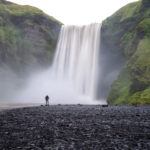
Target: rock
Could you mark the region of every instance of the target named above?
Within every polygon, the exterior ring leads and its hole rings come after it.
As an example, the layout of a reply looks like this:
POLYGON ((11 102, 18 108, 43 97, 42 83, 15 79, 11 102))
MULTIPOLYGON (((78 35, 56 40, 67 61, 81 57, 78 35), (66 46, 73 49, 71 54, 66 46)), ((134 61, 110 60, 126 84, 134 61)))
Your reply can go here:
POLYGON ((103 65, 101 68, 101 81, 100 85, 101 89, 99 91, 100 95, 108 98, 107 99, 109 104, 122 104, 137 105, 150 104, 150 87, 149 89, 150 81, 150 63, 149 59, 150 55, 150 12, 150 0, 142 0, 128 4, 120 9, 111 16, 104 20, 102 24, 101 35, 101 54, 103 57, 102 61, 103 65), (105 79, 109 79, 109 82, 105 82, 105 79), (116 73, 118 71, 119 75, 116 73))
POLYGON ((35 150, 49 150, 53 149, 68 150, 66 149, 74 150, 78 149, 89 150, 96 150, 100 148, 104 150, 111 149, 135 149, 139 150, 144 149, 150 149, 149 139, 150 127, 150 106, 134 107, 123 106, 125 107, 114 106, 108 107, 104 109, 96 109, 100 106, 83 106, 81 107, 77 105, 73 106, 66 106, 62 105, 60 106, 38 107, 22 108, 5 111, 0 114, 0 149, 13 149, 17 150, 21 149, 28 150, 32 149, 35 150))

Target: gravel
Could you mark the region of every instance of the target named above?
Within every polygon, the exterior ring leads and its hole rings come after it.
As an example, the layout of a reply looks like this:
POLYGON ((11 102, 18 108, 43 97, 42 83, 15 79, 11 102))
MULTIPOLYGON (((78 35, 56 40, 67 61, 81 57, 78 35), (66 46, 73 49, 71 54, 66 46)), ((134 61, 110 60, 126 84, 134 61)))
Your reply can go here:
POLYGON ((47 106, 24 108, 19 108, 0 112, 0 150, 150 150, 150 106, 134 107, 125 106, 121 107, 117 106, 112 107, 110 106, 105 108, 97 105, 96 106, 78 105, 58 105, 54 106, 47 106))

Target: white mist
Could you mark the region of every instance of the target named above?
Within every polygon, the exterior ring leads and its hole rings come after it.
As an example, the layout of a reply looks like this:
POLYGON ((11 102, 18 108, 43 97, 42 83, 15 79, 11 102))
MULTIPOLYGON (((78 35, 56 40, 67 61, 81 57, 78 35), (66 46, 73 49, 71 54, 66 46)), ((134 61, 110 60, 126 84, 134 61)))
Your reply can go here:
POLYGON ((49 95, 51 103, 56 104, 79 104, 77 103, 84 104, 99 104, 106 103, 103 101, 96 101, 96 94, 97 90, 99 66, 98 67, 100 47, 100 42, 101 24, 92 24, 85 26, 62 26, 57 45, 56 52, 53 62, 52 66, 46 71, 33 76, 29 79, 28 84, 25 90, 23 90, 17 99, 30 102, 38 102, 42 101, 45 95, 49 95))

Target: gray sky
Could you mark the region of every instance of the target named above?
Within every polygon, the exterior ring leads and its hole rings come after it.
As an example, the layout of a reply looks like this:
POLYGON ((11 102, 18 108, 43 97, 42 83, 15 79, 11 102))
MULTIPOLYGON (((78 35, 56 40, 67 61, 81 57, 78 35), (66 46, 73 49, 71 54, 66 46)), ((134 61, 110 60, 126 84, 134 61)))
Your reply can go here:
POLYGON ((65 24, 75 24, 77 25, 94 23, 95 22, 99 23, 100 22, 112 14, 120 8, 125 5, 131 2, 138 1, 136 0, 8 0, 19 4, 28 5, 30 5, 35 6, 41 9, 46 13, 54 17, 60 21, 65 24))

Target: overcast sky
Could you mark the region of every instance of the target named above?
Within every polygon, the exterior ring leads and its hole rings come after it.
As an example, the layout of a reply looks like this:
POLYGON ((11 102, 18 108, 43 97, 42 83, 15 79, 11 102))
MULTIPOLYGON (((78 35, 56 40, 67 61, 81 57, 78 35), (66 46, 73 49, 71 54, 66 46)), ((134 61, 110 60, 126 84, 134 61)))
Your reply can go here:
POLYGON ((80 25, 83 24, 87 24, 96 22, 98 23, 100 22, 112 14, 120 8, 125 5, 131 2, 138 1, 136 0, 8 0, 19 4, 28 5, 30 5, 35 6, 41 9, 48 14, 54 17, 60 21, 65 24, 76 24, 80 25))

